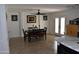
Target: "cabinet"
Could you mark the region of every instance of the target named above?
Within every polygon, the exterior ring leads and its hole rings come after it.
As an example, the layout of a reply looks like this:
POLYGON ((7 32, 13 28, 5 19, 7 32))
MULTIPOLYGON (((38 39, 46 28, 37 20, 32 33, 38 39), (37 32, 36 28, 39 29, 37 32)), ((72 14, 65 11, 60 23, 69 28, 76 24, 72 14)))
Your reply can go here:
POLYGON ((57 54, 79 54, 79 52, 76 51, 69 48, 68 47, 61 44, 58 46, 56 47, 58 47, 57 52, 57 54))
POLYGON ((78 36, 79 29, 79 25, 75 25, 69 24, 70 25, 66 25, 66 35, 73 36, 78 36))

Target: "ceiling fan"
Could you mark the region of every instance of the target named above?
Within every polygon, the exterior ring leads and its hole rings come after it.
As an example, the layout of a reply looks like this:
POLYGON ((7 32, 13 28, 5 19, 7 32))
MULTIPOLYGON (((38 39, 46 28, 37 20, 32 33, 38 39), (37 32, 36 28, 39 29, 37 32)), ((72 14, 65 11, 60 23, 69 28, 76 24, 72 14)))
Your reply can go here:
POLYGON ((44 13, 40 13, 40 9, 38 9, 37 13, 34 15, 46 15, 44 13))

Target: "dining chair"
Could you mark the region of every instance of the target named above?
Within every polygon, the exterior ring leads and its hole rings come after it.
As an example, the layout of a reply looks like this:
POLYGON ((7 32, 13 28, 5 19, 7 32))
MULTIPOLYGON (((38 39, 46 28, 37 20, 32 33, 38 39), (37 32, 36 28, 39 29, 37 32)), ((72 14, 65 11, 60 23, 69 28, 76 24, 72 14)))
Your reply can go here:
POLYGON ((26 31, 23 29, 24 40, 25 42, 27 37, 28 39, 28 35, 27 31, 26 31))

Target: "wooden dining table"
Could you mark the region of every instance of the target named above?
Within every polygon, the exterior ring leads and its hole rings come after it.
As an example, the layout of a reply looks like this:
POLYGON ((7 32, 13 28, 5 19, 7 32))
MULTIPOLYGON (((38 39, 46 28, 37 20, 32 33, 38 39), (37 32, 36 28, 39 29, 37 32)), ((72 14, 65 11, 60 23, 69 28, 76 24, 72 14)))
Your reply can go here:
POLYGON ((27 30, 28 36, 28 41, 30 42, 32 39, 32 37, 38 38, 37 37, 40 39, 41 37, 44 37, 45 41, 46 39, 46 30, 44 29, 30 29, 32 30, 27 30))

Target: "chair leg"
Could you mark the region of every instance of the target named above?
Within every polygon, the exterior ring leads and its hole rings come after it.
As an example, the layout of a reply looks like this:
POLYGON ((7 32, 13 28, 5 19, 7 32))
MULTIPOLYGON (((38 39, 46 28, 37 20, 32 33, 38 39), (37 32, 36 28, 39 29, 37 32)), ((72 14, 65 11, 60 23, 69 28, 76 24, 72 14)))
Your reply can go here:
POLYGON ((24 43, 26 41, 26 37, 24 37, 24 43))
POLYGON ((28 37, 28 42, 31 42, 31 37, 28 37))
POLYGON ((31 42, 31 39, 28 39, 28 42, 31 42))

